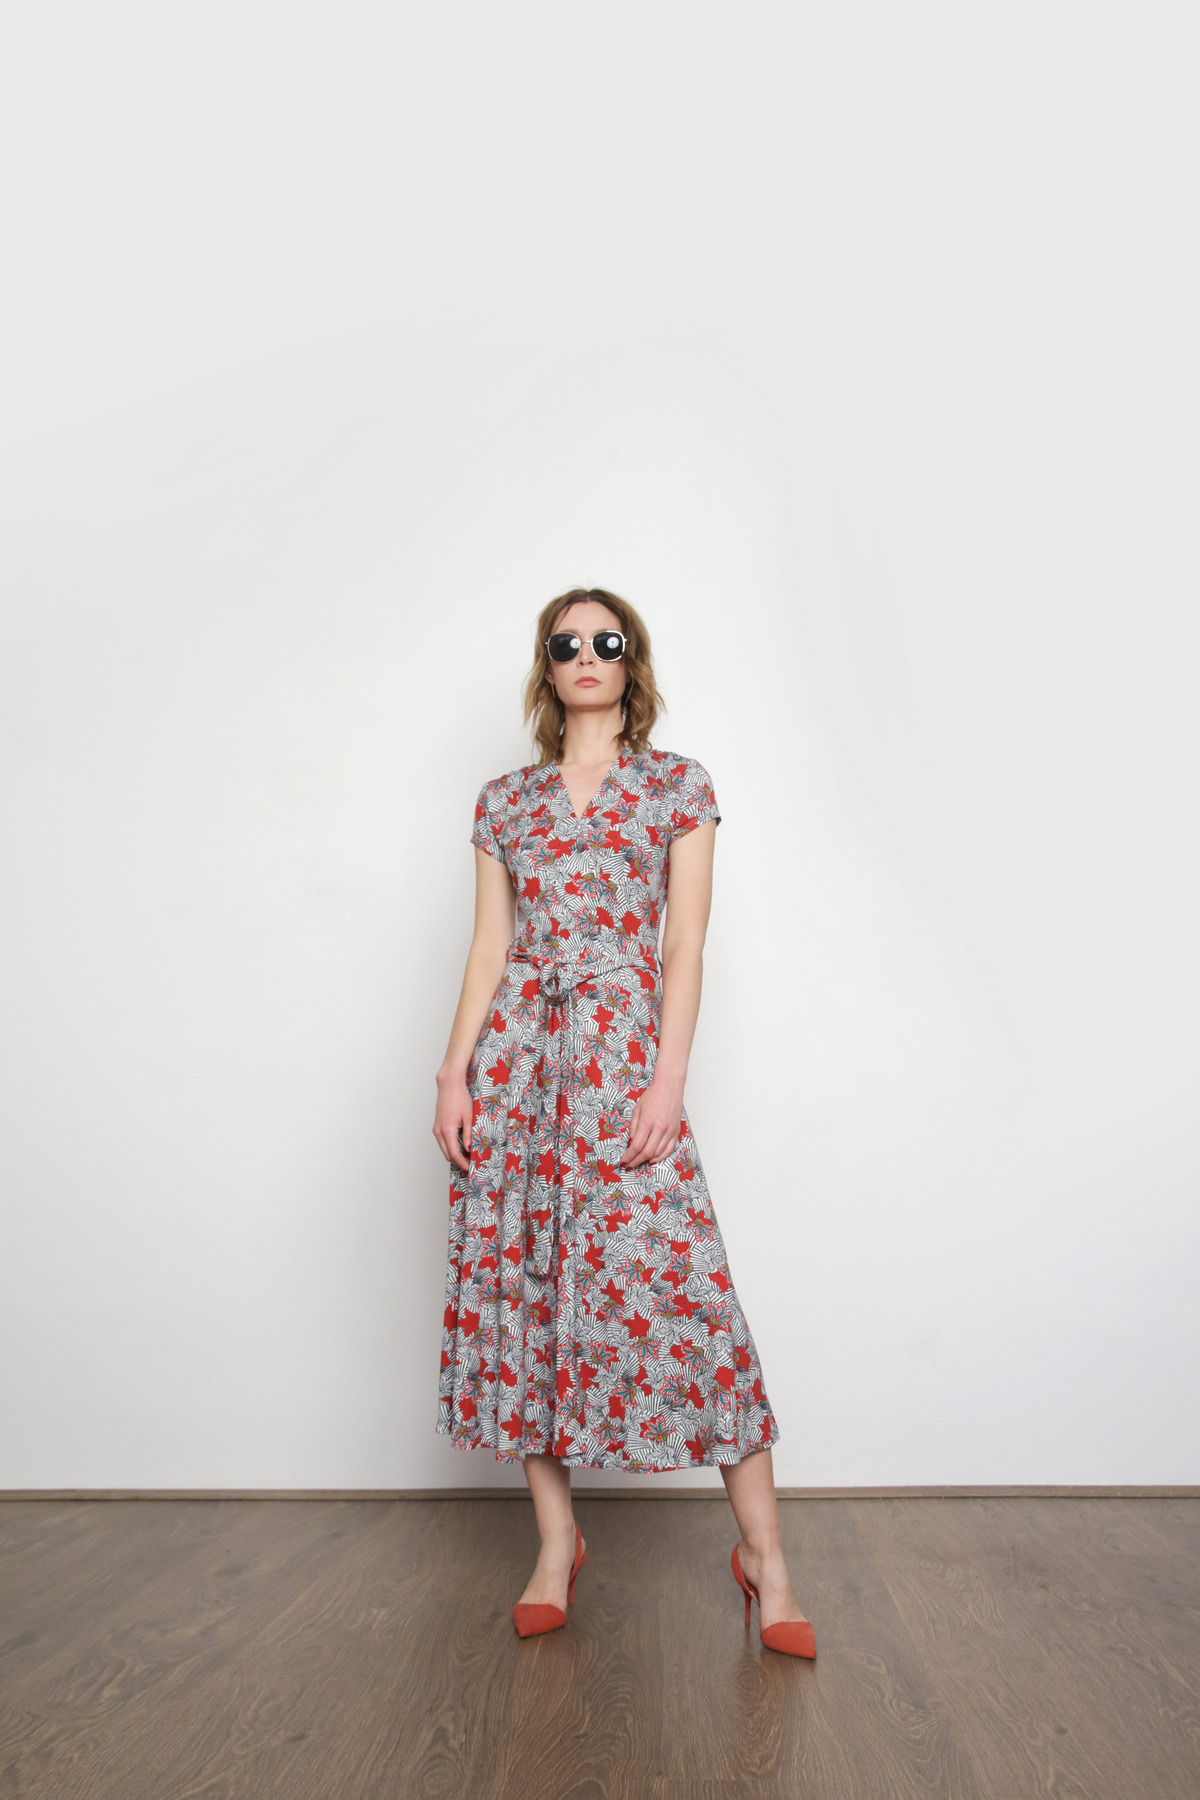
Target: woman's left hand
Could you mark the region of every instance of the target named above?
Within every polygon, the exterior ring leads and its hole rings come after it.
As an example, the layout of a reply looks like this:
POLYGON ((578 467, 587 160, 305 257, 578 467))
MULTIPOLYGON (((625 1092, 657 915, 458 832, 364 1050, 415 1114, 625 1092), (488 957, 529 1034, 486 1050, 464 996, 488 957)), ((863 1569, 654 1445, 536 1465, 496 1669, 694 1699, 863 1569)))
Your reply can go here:
POLYGON ((636 1103, 631 1118, 629 1140, 619 1159, 619 1165, 631 1170, 645 1163, 653 1164, 665 1160, 675 1150, 682 1122, 683 1083, 655 1077, 636 1103))

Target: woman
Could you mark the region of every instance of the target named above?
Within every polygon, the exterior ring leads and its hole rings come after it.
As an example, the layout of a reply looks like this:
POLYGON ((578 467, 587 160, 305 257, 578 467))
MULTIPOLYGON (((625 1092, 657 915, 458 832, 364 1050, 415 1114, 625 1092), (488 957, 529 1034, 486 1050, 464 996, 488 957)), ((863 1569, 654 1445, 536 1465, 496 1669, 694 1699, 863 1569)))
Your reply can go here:
POLYGON ((476 904, 474 938, 438 1089, 434 1134, 451 1167, 448 1275, 437 1428, 464 1449, 487 1444, 501 1461, 521 1461, 536 1510, 542 1550, 513 1617, 522 1636, 563 1626, 586 1549, 571 1512, 570 1468, 602 1467, 644 1472, 717 1464, 742 1534, 730 1560, 746 1602, 759 1599, 762 1643, 790 1654, 815 1656, 812 1628, 798 1608, 782 1553, 770 1447, 779 1437, 752 1337, 737 1298, 682 1096, 699 1003, 718 811, 708 774, 696 760, 649 747, 649 733, 660 711, 645 625, 630 604, 603 589, 572 589, 542 610, 524 705, 540 760, 484 783, 475 808, 476 904))

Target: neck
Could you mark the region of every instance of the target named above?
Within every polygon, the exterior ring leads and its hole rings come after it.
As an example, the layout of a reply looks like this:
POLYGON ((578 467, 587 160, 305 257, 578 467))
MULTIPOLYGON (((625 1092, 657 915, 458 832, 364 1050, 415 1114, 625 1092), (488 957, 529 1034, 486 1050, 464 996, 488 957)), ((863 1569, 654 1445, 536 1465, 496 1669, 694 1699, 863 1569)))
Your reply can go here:
POLYGON ((608 768, 617 760, 622 748, 618 739, 622 722, 620 704, 601 712, 576 713, 569 708, 558 761, 565 764, 577 764, 583 768, 608 768))

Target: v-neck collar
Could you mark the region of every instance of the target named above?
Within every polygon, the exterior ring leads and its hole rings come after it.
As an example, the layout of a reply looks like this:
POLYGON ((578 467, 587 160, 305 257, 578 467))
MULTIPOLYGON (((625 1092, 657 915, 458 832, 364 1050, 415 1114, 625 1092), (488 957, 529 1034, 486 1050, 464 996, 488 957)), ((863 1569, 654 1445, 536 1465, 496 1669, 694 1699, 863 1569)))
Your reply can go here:
POLYGON ((597 788, 582 815, 575 813, 572 800, 561 771, 561 765, 556 761, 552 761, 550 765, 561 794, 565 800, 573 822, 582 823, 595 808, 597 802, 615 776, 625 753, 621 752, 613 762, 608 772, 597 788))

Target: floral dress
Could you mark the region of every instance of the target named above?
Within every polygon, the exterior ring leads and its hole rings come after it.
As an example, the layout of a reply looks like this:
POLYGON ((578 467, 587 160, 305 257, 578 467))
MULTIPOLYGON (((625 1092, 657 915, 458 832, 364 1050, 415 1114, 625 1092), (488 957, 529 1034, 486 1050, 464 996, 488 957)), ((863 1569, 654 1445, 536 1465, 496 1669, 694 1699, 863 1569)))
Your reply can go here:
POLYGON ((486 782, 477 799, 472 843, 505 862, 517 895, 517 929, 466 1073, 473 1109, 468 1171, 451 1167, 449 1248, 436 1429, 462 1448, 489 1446, 507 1463, 550 1451, 569 1466, 652 1472, 735 1462, 779 1439, 756 1349, 733 1285, 721 1233, 684 1107, 675 1153, 657 1164, 620 1167, 635 1104, 655 1070, 662 997, 658 936, 667 893, 671 841, 720 813, 706 769, 690 757, 652 749, 621 754, 581 818, 576 816, 557 763, 526 766, 486 782))

